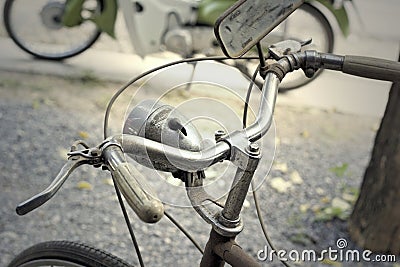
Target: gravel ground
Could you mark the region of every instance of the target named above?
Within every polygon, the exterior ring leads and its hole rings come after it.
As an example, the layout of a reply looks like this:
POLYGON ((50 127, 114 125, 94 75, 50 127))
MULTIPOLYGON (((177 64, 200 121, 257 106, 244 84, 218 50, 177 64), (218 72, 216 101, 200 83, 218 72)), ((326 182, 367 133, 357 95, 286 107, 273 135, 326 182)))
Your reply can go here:
MULTIPOLYGON (((5 266, 16 254, 35 243, 51 240, 81 241, 109 251, 134 264, 138 264, 108 174, 97 169, 85 167, 75 171, 56 196, 42 207, 23 217, 16 216, 14 209, 18 203, 45 188, 63 164, 66 150, 73 140, 85 138, 92 145, 101 141, 103 111, 107 100, 119 85, 100 81, 84 75, 80 80, 65 79, 27 74, 0 72, 0 146, 1 154, 0 167, 1 171, 0 188, 0 265, 5 266), (81 180, 91 184, 91 189, 79 189, 78 185, 81 180)), ((258 191, 263 214, 272 239, 279 249, 313 249, 320 251, 329 247, 336 248, 336 239, 345 238, 348 242, 348 248, 355 248, 346 230, 346 222, 336 218, 325 221, 316 220, 335 198, 342 198, 360 185, 364 170, 368 162, 379 118, 357 116, 322 110, 284 106, 278 103, 275 118, 277 133, 277 145, 274 167, 258 191), (292 181, 290 188, 280 193, 271 185, 276 177, 282 177, 284 181, 292 181), (339 173, 340 168, 331 169, 348 163, 343 174, 339 173), (301 179, 293 180, 293 171, 298 173, 301 179)), ((154 225, 143 224, 131 213, 133 225, 141 246, 145 263, 149 266, 194 266, 199 262, 199 253, 166 218, 154 225)), ((267 245, 257 221, 252 198, 249 194, 243 213, 245 229, 238 239, 241 245, 254 256, 267 245)), ((204 245, 210 229, 191 208, 179 208, 166 206, 170 213, 204 245)), ((364 263, 343 263, 342 266, 370 266, 364 263)), ((260 173, 267 173, 268 164, 260 164, 260 173)), ((298 263, 302 266, 323 265, 307 263, 298 263)), ((275 260, 272 266, 281 266, 275 260)), ((155 191, 161 189, 154 183, 155 191)))

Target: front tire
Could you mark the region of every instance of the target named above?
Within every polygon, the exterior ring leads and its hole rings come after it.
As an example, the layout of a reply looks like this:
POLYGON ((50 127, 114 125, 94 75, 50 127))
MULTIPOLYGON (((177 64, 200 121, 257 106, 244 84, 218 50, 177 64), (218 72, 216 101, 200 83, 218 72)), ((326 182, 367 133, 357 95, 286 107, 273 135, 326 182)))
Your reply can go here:
POLYGON ((46 242, 35 245, 27 249, 20 254, 10 263, 8 267, 49 267, 47 266, 68 267, 131 267, 131 265, 116 257, 108 253, 98 249, 93 248, 89 246, 73 242, 65 241, 49 241, 51 242, 46 242))
MULTIPOLYGON (((66 0, 6 0, 4 7, 4 22, 6 30, 11 39, 24 51, 38 58, 53 60, 60 60, 74 56, 84 51, 93 45, 102 33, 92 21, 85 21, 80 24, 73 27, 65 27, 62 23, 62 16, 64 11, 66 0)), ((99 0, 85 0, 81 16, 90 17, 91 12, 100 12, 103 7, 103 1, 99 0)))

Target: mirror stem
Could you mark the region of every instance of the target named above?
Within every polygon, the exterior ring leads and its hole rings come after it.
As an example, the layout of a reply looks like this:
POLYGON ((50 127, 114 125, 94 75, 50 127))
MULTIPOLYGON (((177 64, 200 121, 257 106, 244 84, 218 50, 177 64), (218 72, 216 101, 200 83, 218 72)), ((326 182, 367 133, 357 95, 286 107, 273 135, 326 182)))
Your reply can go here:
POLYGON ((261 77, 263 77, 263 79, 265 79, 267 67, 266 61, 263 53, 262 46, 260 42, 259 41, 256 45, 260 62, 260 69, 259 69, 261 77))

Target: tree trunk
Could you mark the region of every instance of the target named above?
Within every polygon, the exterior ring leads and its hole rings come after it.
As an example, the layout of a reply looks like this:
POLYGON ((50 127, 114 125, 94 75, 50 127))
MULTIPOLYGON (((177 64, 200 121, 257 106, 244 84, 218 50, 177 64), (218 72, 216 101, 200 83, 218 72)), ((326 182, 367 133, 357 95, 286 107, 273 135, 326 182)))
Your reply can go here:
POLYGON ((360 246, 371 251, 396 254, 400 254, 400 81, 392 84, 389 96, 387 107, 376 137, 371 159, 365 173, 359 196, 349 221, 349 231, 354 241, 360 246))

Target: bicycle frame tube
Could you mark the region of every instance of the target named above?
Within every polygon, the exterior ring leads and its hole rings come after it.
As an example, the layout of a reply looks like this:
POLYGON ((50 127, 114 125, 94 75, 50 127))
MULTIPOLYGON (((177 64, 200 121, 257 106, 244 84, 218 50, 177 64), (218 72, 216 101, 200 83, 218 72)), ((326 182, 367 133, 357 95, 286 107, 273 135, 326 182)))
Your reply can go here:
POLYGON ((235 238, 224 237, 211 229, 209 241, 207 242, 206 247, 199 267, 219 267, 224 266, 225 262, 229 264, 234 267, 257 267, 262 266, 256 262, 255 259, 245 252, 242 249, 235 241, 235 238))

